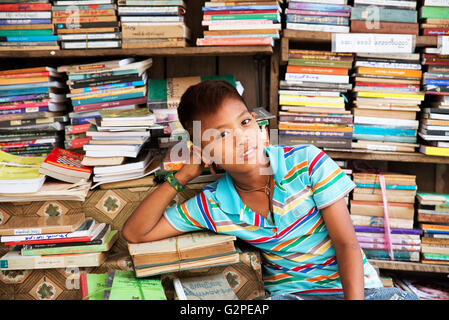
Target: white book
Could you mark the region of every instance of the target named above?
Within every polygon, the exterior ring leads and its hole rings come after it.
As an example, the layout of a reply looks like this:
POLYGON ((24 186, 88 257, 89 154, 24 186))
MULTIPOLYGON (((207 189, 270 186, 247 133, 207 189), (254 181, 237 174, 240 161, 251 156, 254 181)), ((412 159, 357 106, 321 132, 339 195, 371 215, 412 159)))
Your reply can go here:
MULTIPOLYGON (((418 241, 420 241, 421 237, 421 235, 411 234, 392 234, 394 233, 390 234, 390 238, 395 239, 408 239, 418 241)), ((356 232, 356 236, 370 237, 380 239, 384 239, 384 233, 364 232, 356 232)))
POLYGON ((386 0, 354 0, 354 5, 360 4, 365 5, 369 5, 384 6, 389 7, 387 6, 399 7, 409 9, 416 9, 417 3, 416 1, 406 1, 386 0))
POLYGON ((1 236, 0 242, 14 242, 24 241, 47 240, 52 240, 69 238, 90 236, 96 228, 95 220, 91 219, 87 219, 76 231, 65 233, 36 234, 23 235, 11 236, 1 236))
POLYGON ((426 125, 422 125, 422 127, 420 128, 427 130, 438 130, 449 131, 449 126, 442 126, 426 125))
MULTIPOLYGON (((442 120, 449 120, 449 114, 441 114, 435 113, 432 113, 428 114, 428 116, 429 119, 442 120)), ((430 112, 428 111, 427 111, 424 109, 425 112, 430 112)))
POLYGON ((365 67, 380 68, 401 69, 406 69, 421 70, 421 65, 419 64, 415 64, 397 63, 381 62, 361 61, 356 61, 355 63, 355 67, 365 67))
POLYGON ((136 151, 132 152, 134 151, 86 151, 85 155, 89 157, 113 157, 120 156, 133 158, 137 157, 138 152, 136 151))
POLYGON ((133 151, 137 151, 141 149, 142 145, 95 145, 87 144, 82 147, 86 151, 128 151, 132 152, 133 151))
POLYGON ((449 7, 449 0, 424 0, 424 6, 428 6, 445 7, 449 7))
POLYGON ((51 11, 34 11, 36 12, 30 11, 13 11, 1 12, 0 10, 0 19, 51 19, 52 14, 51 11))
POLYGON ((317 96, 336 97, 340 97, 340 93, 339 92, 329 91, 309 91, 291 90, 278 90, 279 95, 289 95, 308 96, 317 96))
POLYGON ((126 163, 121 165, 105 166, 98 166, 94 167, 93 172, 96 176, 97 175, 112 173, 117 173, 124 172, 132 170, 144 169, 147 165, 152 156, 152 152, 148 152, 140 161, 138 161, 130 163, 126 163))
POLYGON ((230 22, 229 20, 203 20, 202 22, 202 26, 206 26, 225 25, 257 25, 261 24, 266 25, 272 25, 274 24, 273 20, 259 19, 241 19, 243 20, 238 20, 234 22, 230 22))
POLYGON ((372 117, 360 116, 354 116, 354 124, 370 124, 387 125, 408 126, 412 127, 415 129, 417 129, 419 125, 419 121, 417 120, 408 120, 404 119, 386 118, 372 117))
POLYGON ((16 270, 39 269, 61 268, 72 267, 94 267, 99 266, 106 260, 106 253, 102 252, 77 254, 72 254, 64 255, 66 254, 45 256, 22 256, 19 251, 10 251, 0 258, 0 270, 16 270))
POLYGON ((313 24, 307 24, 293 23, 287 22, 286 27, 286 29, 294 30, 307 31, 313 31, 328 32, 349 33, 351 27, 347 26, 323 25, 313 24))
POLYGON ((183 22, 185 17, 181 16, 121 16, 120 20, 121 20, 122 23, 137 22, 149 22, 160 23, 179 22, 183 22))
POLYGON ((121 39, 121 33, 92 33, 90 34, 62 34, 58 35, 58 39, 61 41, 68 41, 87 40, 94 40, 115 39, 121 39))
POLYGON ((91 5, 111 4, 112 4, 116 1, 114 0, 67 0, 59 1, 55 0, 53 4, 55 6, 72 6, 91 5))
POLYGON ((290 81, 299 81, 316 82, 320 82, 341 83, 345 84, 349 83, 349 76, 337 75, 330 75, 310 74, 290 73, 286 73, 285 76, 285 80, 290 81))
POLYGON ((118 9, 118 15, 123 15, 135 13, 138 13, 139 15, 143 13, 153 13, 174 14, 178 14, 179 11, 178 6, 172 6, 174 7, 169 6, 163 7, 153 7, 131 6, 127 7, 129 6, 123 7, 125 6, 119 6, 118 9))
POLYGON ((253 25, 237 24, 233 25, 229 24, 219 25, 211 25, 209 26, 209 30, 253 30, 270 29, 281 30, 281 24, 277 23, 275 24, 261 24, 253 25))
POLYGON ((344 99, 339 97, 331 97, 327 98, 319 97, 307 97, 303 96, 287 95, 280 95, 280 100, 287 101, 308 102, 329 103, 343 103, 344 105, 344 99))
POLYGON ((297 2, 304 3, 302 2, 311 3, 318 3, 316 2, 327 4, 343 4, 343 5, 347 4, 347 0, 311 0, 291 0, 288 2, 297 2))
POLYGON ((62 49, 92 49, 105 48, 103 49, 110 48, 121 48, 121 42, 120 40, 112 41, 100 41, 96 40, 98 41, 87 41, 89 42, 84 41, 62 42, 61 45, 62 49))
POLYGON ((418 135, 422 137, 424 140, 429 141, 449 141, 449 136, 443 136, 427 135, 421 132, 418 132, 418 135))

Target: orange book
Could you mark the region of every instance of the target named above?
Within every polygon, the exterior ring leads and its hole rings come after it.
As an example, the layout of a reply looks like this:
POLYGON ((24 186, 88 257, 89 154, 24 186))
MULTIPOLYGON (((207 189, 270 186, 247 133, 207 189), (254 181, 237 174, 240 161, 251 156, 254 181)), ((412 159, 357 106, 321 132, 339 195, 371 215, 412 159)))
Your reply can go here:
POLYGON ((18 84, 35 83, 46 82, 51 81, 51 78, 46 76, 42 76, 44 77, 33 77, 13 78, 0 78, 0 85, 9 85, 18 84))
POLYGON ((279 30, 273 29, 263 29, 259 30, 256 29, 252 30, 207 30, 203 31, 204 36, 217 35, 245 35, 249 34, 253 35, 260 34, 276 34, 280 31, 279 30))
POLYGON ((357 69, 357 73, 362 75, 366 75, 389 76, 400 77, 417 78, 421 78, 422 74, 422 70, 397 69, 385 68, 359 67, 357 69))
POLYGON ((27 73, 44 72, 48 71, 50 70, 46 67, 35 67, 33 68, 16 69, 10 70, 6 70, 0 71, 0 75, 4 75, 19 74, 27 73))
POLYGON ((282 130, 294 130, 315 131, 322 131, 343 132, 352 132, 354 127, 344 126, 332 125, 324 126, 320 123, 305 124, 303 123, 294 123, 283 122, 279 123, 279 129, 282 130))
POLYGON ((287 68, 287 72, 290 73, 298 73, 315 74, 319 74, 340 75, 348 75, 348 69, 344 68, 338 68, 328 67, 330 68, 322 67, 313 67, 294 65, 288 65, 287 68))
POLYGON ((327 51, 323 51, 307 50, 295 49, 291 49, 290 48, 289 53, 293 54, 297 54, 316 55, 334 56, 353 57, 354 57, 354 54, 352 53, 338 53, 327 51))

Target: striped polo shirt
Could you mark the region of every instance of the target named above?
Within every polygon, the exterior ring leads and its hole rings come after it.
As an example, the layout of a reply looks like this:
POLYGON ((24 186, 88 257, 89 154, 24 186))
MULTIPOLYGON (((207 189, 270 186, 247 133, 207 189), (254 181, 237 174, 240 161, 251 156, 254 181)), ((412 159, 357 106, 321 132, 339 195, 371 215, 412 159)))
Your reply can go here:
MULTIPOLYGON (((297 292, 303 294, 343 294, 334 247, 329 236, 320 210, 340 199, 353 189, 355 185, 336 163, 321 150, 312 145, 285 146, 281 145, 272 145, 265 148, 275 180, 273 195, 273 208, 272 219, 266 219, 253 211, 243 203, 234 186, 230 175, 226 174, 219 180, 205 187, 199 194, 183 203, 172 206, 166 210, 165 216, 174 228, 184 232, 206 229, 219 233, 234 235, 261 250, 264 287, 271 295, 297 292)), ((368 262, 362 249, 365 280, 365 288, 375 288, 383 286, 375 270, 368 262)))

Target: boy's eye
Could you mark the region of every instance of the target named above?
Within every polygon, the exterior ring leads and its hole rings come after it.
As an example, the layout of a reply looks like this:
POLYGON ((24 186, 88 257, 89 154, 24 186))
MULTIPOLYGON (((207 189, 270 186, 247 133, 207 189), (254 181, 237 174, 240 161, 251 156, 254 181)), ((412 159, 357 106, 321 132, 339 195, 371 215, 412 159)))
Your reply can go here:
POLYGON ((219 134, 219 138, 222 138, 226 136, 229 132, 230 131, 224 131, 219 134))
POLYGON ((249 124, 251 122, 251 118, 249 118, 244 120, 240 123, 243 125, 249 124))

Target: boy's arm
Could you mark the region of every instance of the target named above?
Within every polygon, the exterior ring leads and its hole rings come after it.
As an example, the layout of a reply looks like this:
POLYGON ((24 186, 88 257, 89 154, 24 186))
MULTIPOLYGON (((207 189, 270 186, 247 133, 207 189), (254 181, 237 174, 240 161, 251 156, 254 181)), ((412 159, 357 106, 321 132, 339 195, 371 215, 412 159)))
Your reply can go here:
POLYGON ((342 198, 321 210, 324 221, 333 245, 335 249, 339 272, 343 288, 345 299, 364 299, 364 275, 363 260, 361 251, 347 207, 345 200, 342 198))
MULTIPOLYGON (((128 219, 123 227, 122 232, 123 237, 130 243, 138 243, 158 240, 184 233, 174 228, 164 216, 164 213, 170 203, 178 192, 167 182, 165 182, 154 191, 146 197, 128 219)), ((205 163, 196 164, 193 160, 194 156, 198 156, 197 152, 191 152, 190 163, 186 163, 174 176, 180 183, 184 185, 194 178, 201 174, 205 163)))

